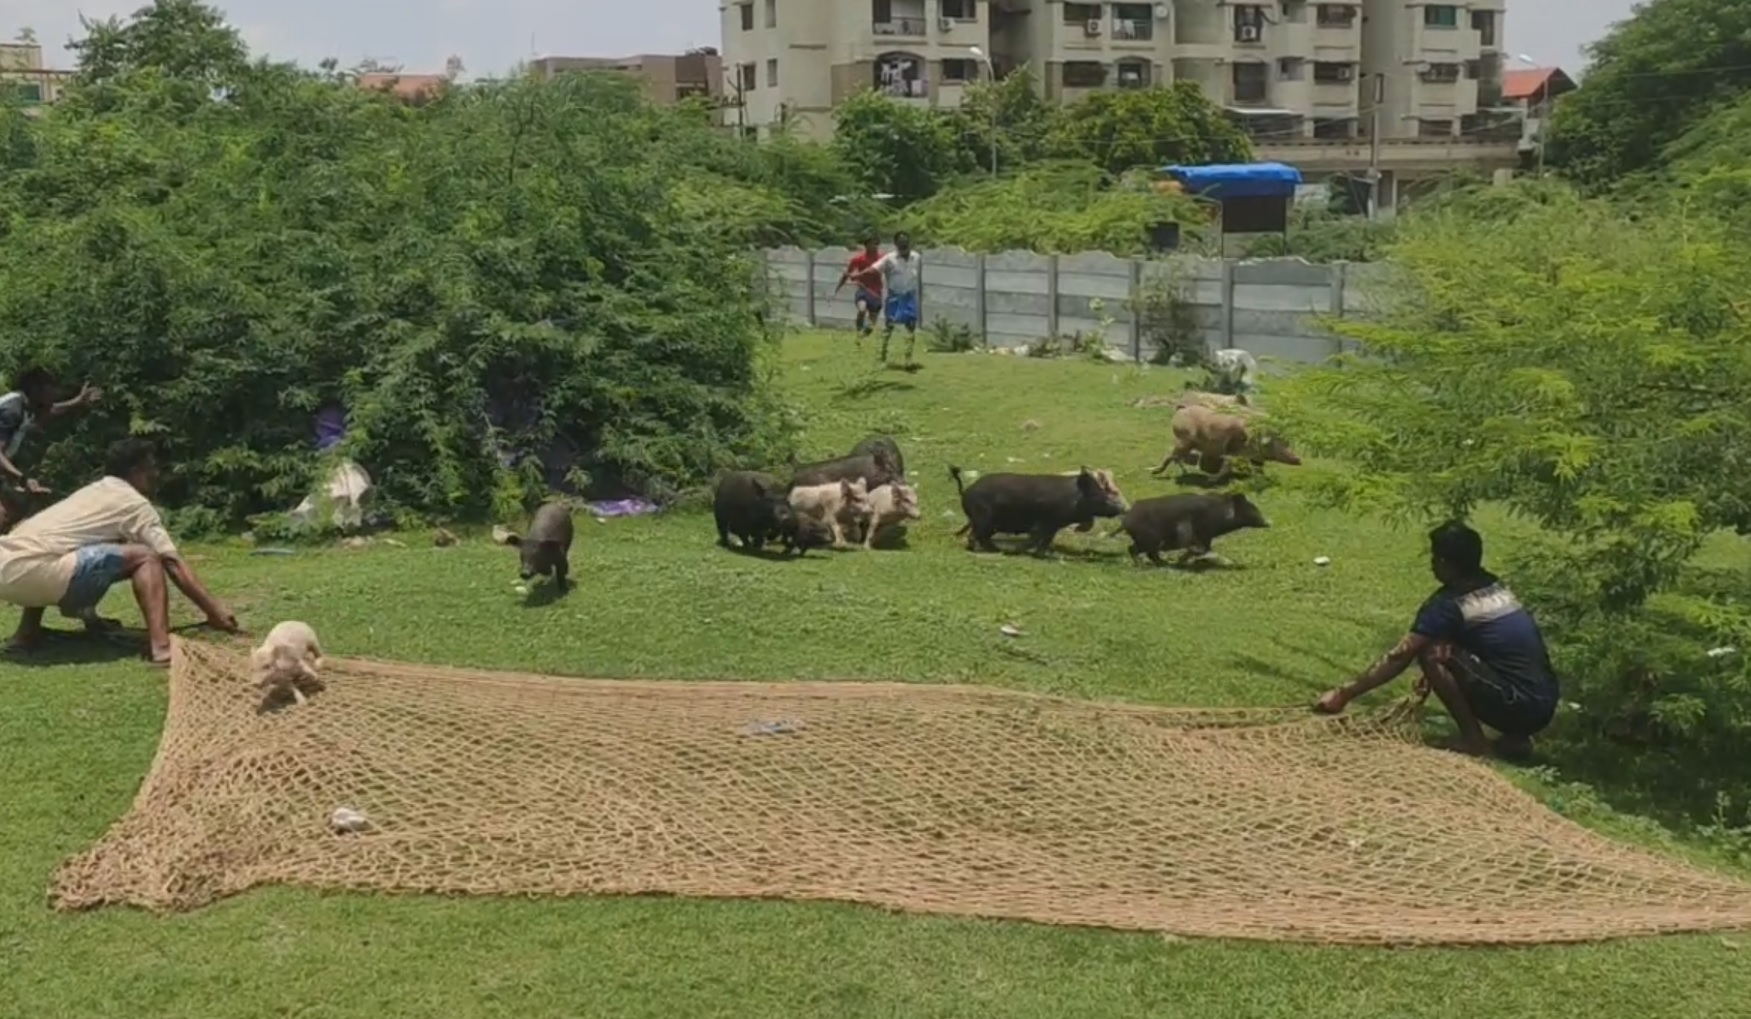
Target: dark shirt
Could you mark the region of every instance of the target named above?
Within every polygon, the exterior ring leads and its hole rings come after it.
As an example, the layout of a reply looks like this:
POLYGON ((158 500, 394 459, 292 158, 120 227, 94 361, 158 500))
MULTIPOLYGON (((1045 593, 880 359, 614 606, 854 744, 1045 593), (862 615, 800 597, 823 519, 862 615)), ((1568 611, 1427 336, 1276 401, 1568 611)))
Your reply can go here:
POLYGON ((1488 574, 1469 584, 1448 586, 1437 590, 1420 606, 1410 632, 1435 641, 1448 642, 1472 654, 1492 668, 1502 680, 1535 702, 1554 703, 1558 695, 1558 684, 1545 641, 1534 618, 1507 586, 1494 576, 1488 574))

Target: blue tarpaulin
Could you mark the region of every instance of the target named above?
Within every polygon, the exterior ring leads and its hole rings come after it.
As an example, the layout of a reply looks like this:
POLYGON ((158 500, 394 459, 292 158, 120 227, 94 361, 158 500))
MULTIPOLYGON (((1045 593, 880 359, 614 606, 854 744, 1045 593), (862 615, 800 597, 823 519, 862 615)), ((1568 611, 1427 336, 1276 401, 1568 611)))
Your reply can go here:
POLYGON ((1176 179, 1188 192, 1218 201, 1234 198, 1265 197, 1293 198, 1296 187, 1304 181, 1299 170, 1283 163, 1262 162, 1258 163, 1196 166, 1165 166, 1160 171, 1176 179))

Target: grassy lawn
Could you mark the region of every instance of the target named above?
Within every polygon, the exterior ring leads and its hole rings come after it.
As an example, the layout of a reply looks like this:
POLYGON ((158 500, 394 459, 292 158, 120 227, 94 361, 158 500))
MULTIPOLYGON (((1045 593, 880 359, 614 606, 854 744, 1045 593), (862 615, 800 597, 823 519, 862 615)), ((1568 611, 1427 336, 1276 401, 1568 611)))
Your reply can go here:
MULTIPOLYGON (((165 699, 163 675, 128 660, 0 666, 0 1017, 238 1019, 251 1017, 514 1016, 1126 1017, 1715 1016, 1744 1015, 1751 973, 1737 939, 1705 936, 1527 950, 1360 950, 1178 940, 1144 935, 896 915, 865 907, 667 900, 473 901, 261 890, 186 916, 155 918, 124 909, 61 917, 45 907, 47 878, 62 858, 86 847, 126 808, 156 748, 165 699)), ((899 435, 925 506, 908 551, 817 555, 781 564, 722 553, 705 515, 580 524, 571 598, 530 609, 514 594, 515 555, 476 537, 450 549, 407 534, 403 546, 303 551, 291 558, 251 557, 239 549, 201 548, 199 568, 258 632, 285 617, 311 621, 331 653, 598 676, 897 679, 989 683, 1057 693, 1195 705, 1302 703, 1355 670, 1396 637, 1429 587, 1421 536, 1301 506, 1282 488, 1259 497, 1275 528, 1231 536, 1218 547, 1237 567, 1198 574, 1130 568, 1121 542, 1066 534, 1060 559, 974 556, 961 549, 949 462, 985 471, 1111 466, 1131 499, 1174 490, 1146 475, 1165 448, 1167 410, 1132 408, 1135 398, 1178 390, 1179 376, 1157 369, 971 355, 928 356, 920 374, 868 373, 847 338, 805 337, 788 346, 787 381, 811 415, 810 450, 833 455, 874 430, 899 435), (1027 631, 1017 642, 998 634, 1005 622, 1027 631)), ((129 615, 119 593, 105 610, 129 615)))

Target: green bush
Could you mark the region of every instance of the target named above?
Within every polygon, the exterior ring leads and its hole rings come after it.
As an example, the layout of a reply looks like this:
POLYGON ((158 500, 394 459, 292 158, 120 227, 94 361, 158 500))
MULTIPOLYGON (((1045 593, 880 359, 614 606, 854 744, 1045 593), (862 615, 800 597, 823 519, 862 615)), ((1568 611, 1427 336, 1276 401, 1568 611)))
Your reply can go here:
POLYGON ((107 61, 39 119, 1 111, 0 371, 40 360, 72 380, 92 378, 109 397, 43 453, 45 479, 62 488, 90 476, 106 442, 129 432, 158 438, 172 470, 165 498, 226 521, 296 502, 313 480, 312 414, 323 401, 340 400, 352 410, 348 451, 372 472, 388 502, 436 516, 488 513, 504 482, 503 456, 571 446, 595 481, 666 496, 733 462, 782 459, 788 452, 785 422, 761 368, 769 337, 745 242, 775 200, 749 190, 712 193, 663 139, 675 115, 649 109, 625 82, 585 75, 454 89, 417 109, 287 65, 222 66, 220 87, 182 61, 181 78, 128 58, 128 36, 106 48, 107 61), (753 206, 743 221, 726 220, 727 205, 753 206))

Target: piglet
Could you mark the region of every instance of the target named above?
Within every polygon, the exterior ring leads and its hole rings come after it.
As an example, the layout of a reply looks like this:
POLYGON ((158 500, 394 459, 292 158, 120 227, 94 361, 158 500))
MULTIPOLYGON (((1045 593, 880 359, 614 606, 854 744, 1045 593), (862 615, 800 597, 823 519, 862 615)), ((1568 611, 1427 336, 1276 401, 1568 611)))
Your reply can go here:
POLYGON ((868 490, 864 482, 846 480, 792 488, 789 493, 789 501, 799 534, 815 525, 824 525, 830 534, 833 548, 842 548, 846 546, 845 534, 846 522, 867 518, 870 510, 868 490))
POLYGON ((917 492, 913 486, 904 483, 896 482, 877 488, 869 494, 869 515, 863 530, 862 541, 864 549, 870 549, 877 538, 886 536, 910 521, 917 521, 921 515, 917 492))
POLYGON ((307 704, 306 691, 317 692, 323 688, 318 671, 323 665, 322 653, 316 633, 308 624, 298 621, 284 621, 275 626, 250 656, 250 666, 257 686, 264 694, 263 709, 288 695, 299 705, 307 704))
POLYGON ((1161 552, 1181 550, 1181 564, 1196 556, 1209 554, 1214 539, 1238 530, 1270 526, 1260 509, 1241 493, 1226 494, 1181 494, 1138 500, 1121 516, 1115 534, 1122 530, 1131 537, 1130 554, 1134 561, 1145 556, 1155 565, 1162 565, 1161 552))
POLYGON ((537 576, 552 576, 560 592, 568 588, 569 552, 573 539, 573 523, 569 506, 562 502, 551 502, 540 507, 534 516, 526 536, 512 533, 506 537, 506 543, 519 549, 521 558, 520 576, 525 582, 537 576))

